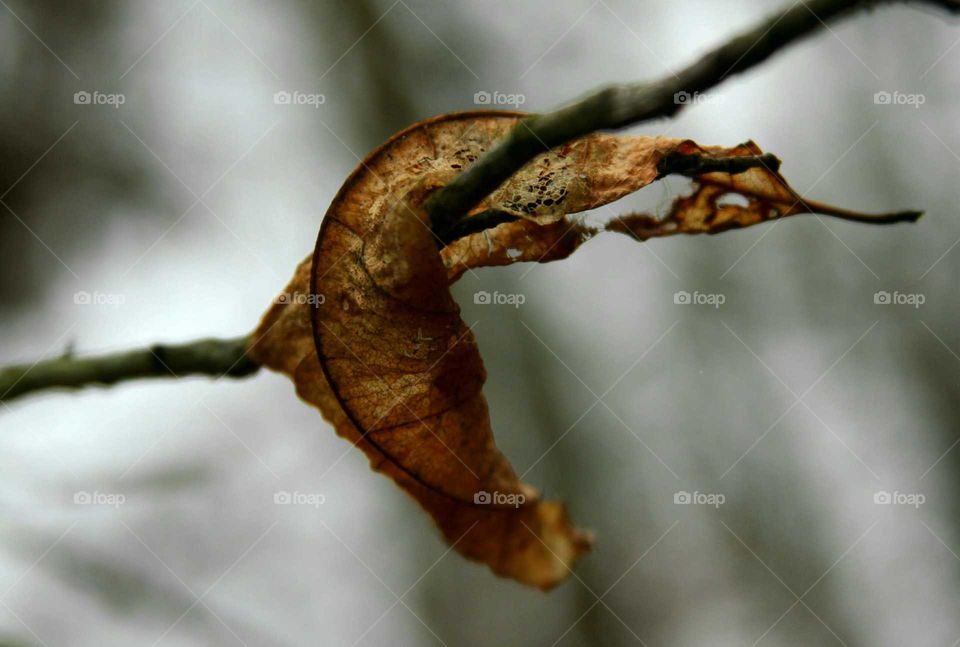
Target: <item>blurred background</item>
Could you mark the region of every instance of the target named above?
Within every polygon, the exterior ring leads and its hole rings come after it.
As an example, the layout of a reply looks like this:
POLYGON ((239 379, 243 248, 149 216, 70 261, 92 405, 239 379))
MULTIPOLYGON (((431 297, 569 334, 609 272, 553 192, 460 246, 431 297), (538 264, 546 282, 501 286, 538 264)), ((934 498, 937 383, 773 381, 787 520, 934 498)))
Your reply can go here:
MULTIPOLYGON (((808 197, 862 210, 925 209, 918 224, 874 227, 806 216, 713 237, 676 237, 640 244, 615 234, 599 236, 564 263, 482 270, 454 287, 468 324, 473 324, 490 374, 486 389, 498 443, 526 480, 567 503, 576 522, 596 532, 596 547, 565 584, 548 594, 525 589, 449 552, 426 514, 296 397, 287 378, 264 372, 247 381, 152 381, 72 394, 43 393, 0 409, 0 641, 5 645, 956 645, 960 637, 960 333, 957 99, 960 28, 935 12, 895 7, 843 21, 704 96, 678 118, 632 129, 728 146, 751 138, 783 159, 783 174, 808 197), (525 295, 522 307, 474 304, 477 290, 525 295), (322 496, 323 505, 275 505, 278 490, 322 496), (678 291, 722 306, 675 303, 678 291)), ((788 2, 572 0, 277 2, 206 0, 34 2, 3 0, 0 10, 0 363, 247 333, 313 246, 322 215, 342 181, 369 150, 409 123, 440 113, 475 108, 477 92, 531 111, 549 110, 606 83, 661 78, 788 2)), ((597 220, 640 208, 662 212, 689 183, 672 177, 594 215, 597 220)))

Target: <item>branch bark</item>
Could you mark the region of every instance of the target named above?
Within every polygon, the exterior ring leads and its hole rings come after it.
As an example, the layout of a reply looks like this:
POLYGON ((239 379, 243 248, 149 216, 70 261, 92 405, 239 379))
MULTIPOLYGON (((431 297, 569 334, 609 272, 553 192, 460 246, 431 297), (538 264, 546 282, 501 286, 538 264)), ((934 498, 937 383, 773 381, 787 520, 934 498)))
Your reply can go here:
POLYGON ((609 86, 559 110, 526 118, 506 137, 446 186, 434 193, 425 204, 434 231, 440 239, 446 239, 466 213, 532 159, 545 151, 598 130, 617 129, 641 122, 674 115, 690 103, 683 98, 713 87, 730 77, 763 62, 773 54, 826 25, 830 21, 859 8, 868 8, 884 3, 903 1, 935 5, 953 13, 960 13, 960 0, 801 0, 785 12, 769 16, 753 28, 709 52, 697 61, 675 74, 654 82, 609 86))
MULTIPOLYGON (((598 130, 616 129, 662 117, 670 117, 689 104, 679 99, 679 93, 699 93, 766 60, 773 54, 852 10, 896 1, 922 3, 960 14, 960 0, 802 0, 782 14, 772 15, 748 31, 713 50, 675 75, 655 82, 610 86, 562 109, 524 119, 508 136, 450 183, 432 195, 426 205, 434 232, 445 241, 470 233, 479 222, 488 227, 504 222, 503 215, 492 211, 470 225, 460 221, 467 212, 539 153, 598 130)), ((106 386, 131 379, 204 375, 215 377, 242 377, 256 372, 260 367, 246 355, 248 337, 228 339, 204 339, 180 345, 156 345, 146 348, 100 356, 81 358, 69 356, 0 369, 0 404, 39 390, 59 388, 75 389, 91 385, 106 386)), ((732 172, 742 164, 775 164, 775 159, 757 158, 730 162, 732 172)), ((703 167, 660 170, 665 172, 705 172, 703 167)))
POLYGON ((91 385, 109 386, 122 381, 141 378, 180 378, 192 375, 239 378, 255 373, 260 367, 246 355, 248 337, 240 337, 229 339, 205 339, 178 345, 158 344, 145 348, 91 357, 68 356, 0 369, 0 402, 5 403, 15 398, 38 390, 60 388, 75 389, 91 385))

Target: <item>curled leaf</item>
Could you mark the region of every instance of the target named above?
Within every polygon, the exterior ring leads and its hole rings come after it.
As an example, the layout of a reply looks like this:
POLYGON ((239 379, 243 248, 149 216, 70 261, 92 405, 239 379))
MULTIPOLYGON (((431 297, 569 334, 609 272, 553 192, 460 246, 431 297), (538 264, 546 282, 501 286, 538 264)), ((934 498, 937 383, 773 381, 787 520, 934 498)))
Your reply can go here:
MULTIPOLYGON (((696 177, 696 188, 690 196, 676 198, 667 217, 659 218, 645 214, 633 214, 618 217, 607 224, 606 230, 628 234, 641 241, 652 237, 676 234, 719 233, 730 229, 744 227, 787 216, 805 213, 817 213, 855 221, 862 221, 877 224, 916 220, 922 214, 910 211, 876 215, 854 212, 805 199, 796 192, 777 171, 760 166, 734 175, 726 173, 706 173, 696 177)), ((762 152, 754 142, 748 142, 730 149, 718 149, 725 155, 733 157, 758 155, 762 152)))
MULTIPOLYGON (((493 443, 485 401, 477 388, 476 395, 453 412, 422 418, 422 423, 438 431, 436 439, 419 421, 393 427, 381 424, 374 433, 360 431, 331 389, 314 348, 314 338, 310 320, 311 308, 301 298, 274 303, 262 321, 250 351, 254 359, 270 368, 292 376, 299 396, 319 409, 339 434, 368 455, 372 468, 386 474, 411 495, 434 518, 447 540, 466 556, 488 564, 496 572, 545 589, 561 581, 579 554, 590 546, 590 536, 573 528, 561 503, 537 501, 534 489, 519 482, 493 443), (475 502, 475 494, 499 492, 501 501, 524 502, 518 506, 475 502), (474 475, 482 475, 485 490, 472 491, 474 475), (446 428, 462 416, 469 427, 446 428), (453 452, 470 462, 460 465, 453 452)), ((285 292, 292 295, 308 294, 312 259, 303 261, 285 292)), ((421 329, 419 344, 434 345, 437 341, 421 329)), ((482 365, 475 363, 472 368, 482 381, 482 365)), ((406 414, 413 421, 413 411, 406 414)))
MULTIPOLYGON (((286 292, 311 296, 276 302, 264 316, 249 352, 255 361, 293 377, 299 396, 319 408, 340 434, 364 451, 374 469, 387 474, 423 506, 459 553, 486 564, 496 573, 545 589, 558 584, 590 545, 590 535, 574 527, 561 503, 541 500, 535 489, 521 481, 495 444, 482 387, 486 377, 477 344, 448 288, 467 268, 565 258, 597 232, 567 215, 606 204, 646 185, 672 170, 727 168, 729 158, 751 158, 746 173, 691 173, 699 188, 663 221, 635 216, 609 227, 641 238, 674 233, 709 233, 798 212, 797 205, 810 209, 812 203, 801 201, 785 207, 796 196, 775 170, 756 166, 759 149, 750 142, 735 148, 701 147, 688 140, 594 134, 534 159, 467 215, 466 221, 498 213, 502 224, 455 239, 440 250, 422 206, 426 198, 472 162, 519 121, 519 113, 479 112, 445 115, 411 126, 374 151, 345 182, 324 218, 312 261, 302 262, 286 292), (721 192, 745 197, 747 207, 720 204, 721 192)), ((847 212, 812 205, 824 213, 852 215, 847 212)))

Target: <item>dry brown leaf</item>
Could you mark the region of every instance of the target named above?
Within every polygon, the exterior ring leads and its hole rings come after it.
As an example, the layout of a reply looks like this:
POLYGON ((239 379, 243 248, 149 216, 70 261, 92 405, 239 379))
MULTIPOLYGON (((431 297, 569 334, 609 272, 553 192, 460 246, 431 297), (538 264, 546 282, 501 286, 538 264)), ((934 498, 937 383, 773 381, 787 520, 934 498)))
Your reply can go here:
MULTIPOLYGON (((590 543, 589 535, 573 527, 562 504, 540 500, 532 487, 521 482, 495 444, 482 388, 486 376, 474 337, 462 320, 448 287, 468 268, 564 258, 596 232, 565 216, 611 202, 659 178, 663 161, 670 155, 720 157, 757 154, 753 143, 734 148, 702 148, 688 140, 595 134, 536 158, 470 213, 497 210, 523 219, 453 241, 440 252, 421 207, 426 197, 466 167, 517 123, 518 113, 477 112, 446 115, 412 125, 375 150, 345 182, 324 218, 313 259, 302 262, 286 292, 291 297, 273 305, 256 331, 250 353, 254 361, 292 376, 301 398, 318 407, 338 433, 365 451, 373 468, 390 476, 430 513, 447 539, 463 555, 486 564, 496 573, 545 589, 558 584, 590 543), (496 493, 500 498, 488 503, 486 496, 496 493)), ((662 224, 635 216, 624 220, 623 230, 641 238, 668 233, 714 231, 796 212, 797 205, 781 208, 794 195, 778 175, 764 168, 735 176, 717 173, 697 177, 699 189, 662 224), (742 193, 752 205, 739 210, 717 205, 718 191, 742 193)))
MULTIPOLYGON (((804 199, 790 187, 780 174, 762 166, 733 175, 725 173, 707 173, 696 178, 696 188, 690 196, 676 198, 668 215, 663 219, 644 214, 634 214, 618 217, 607 224, 606 230, 628 234, 641 241, 653 237, 676 234, 717 233, 787 216, 805 213, 817 213, 849 220, 878 223, 914 220, 922 214, 915 212, 903 212, 873 215, 850 211, 804 199), (728 197, 739 197, 745 204, 723 201, 728 197)), ((723 155, 732 156, 760 155, 761 150, 754 142, 748 142, 730 149, 720 149, 723 155)), ((678 152, 685 154, 687 149, 685 144, 678 152)))
POLYGON ((447 269, 450 283, 456 282, 468 269, 480 267, 501 266, 519 262, 547 262, 566 258, 597 232, 579 222, 564 218, 542 226, 528 220, 505 223, 494 228, 461 238, 443 248, 441 256, 447 269))

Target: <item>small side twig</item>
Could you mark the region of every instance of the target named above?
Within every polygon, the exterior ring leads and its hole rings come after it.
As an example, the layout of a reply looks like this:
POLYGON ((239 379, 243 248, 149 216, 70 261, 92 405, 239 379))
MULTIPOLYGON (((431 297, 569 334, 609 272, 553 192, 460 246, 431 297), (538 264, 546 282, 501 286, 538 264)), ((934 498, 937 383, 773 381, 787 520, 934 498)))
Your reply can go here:
POLYGON ((664 158, 657 167, 660 178, 672 174, 677 174, 691 177, 708 173, 721 173, 738 174, 750 169, 762 166, 770 171, 775 172, 779 170, 781 162, 775 155, 768 153, 760 155, 721 157, 713 157, 697 155, 691 155, 671 154, 664 158))
POLYGON ((123 381, 140 378, 177 378, 195 375, 238 378, 255 373, 260 367, 246 355, 248 337, 238 337, 230 339, 204 339, 178 345, 156 344, 150 347, 92 357, 76 357, 69 355, 30 364, 12 366, 0 369, 0 402, 4 403, 31 392, 54 388, 76 389, 90 385, 108 386, 123 381))

